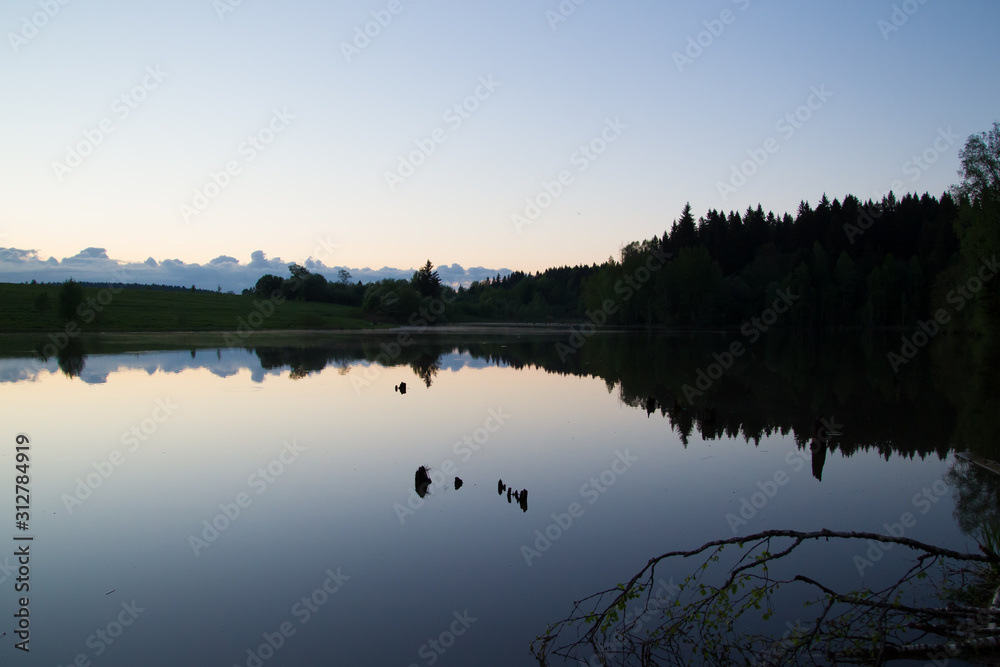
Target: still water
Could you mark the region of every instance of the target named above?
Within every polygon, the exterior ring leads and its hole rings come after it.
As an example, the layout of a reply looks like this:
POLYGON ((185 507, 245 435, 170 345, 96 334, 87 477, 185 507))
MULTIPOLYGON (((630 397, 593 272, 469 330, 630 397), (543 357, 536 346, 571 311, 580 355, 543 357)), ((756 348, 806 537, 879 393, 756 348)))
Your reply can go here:
MULTIPOLYGON (((727 368, 711 368, 728 339, 715 335, 667 336, 608 334, 568 345, 565 333, 522 331, 501 335, 473 332, 427 337, 395 349, 393 336, 262 338, 258 347, 228 348, 206 341, 94 340, 51 360, 32 355, 32 341, 8 340, 0 364, 0 403, 3 407, 0 554, 0 652, 6 665, 530 665, 529 642, 571 611, 573 601, 627 579, 654 555, 770 528, 881 531, 909 511, 917 520, 906 536, 960 549, 976 549, 971 535, 997 493, 990 475, 955 458, 955 451, 974 449, 991 456, 982 409, 969 398, 978 380, 949 350, 928 351, 897 376, 884 359, 887 342, 766 340, 727 368), (30 518, 27 531, 15 528, 16 435, 29 438, 30 518), (807 448, 818 416, 839 426, 825 456, 818 460, 807 448), (15 593, 18 546, 30 544, 30 592, 15 593), (30 655, 15 649, 21 596, 30 610, 30 655)), ((832 549, 821 560, 801 564, 855 587, 891 573, 891 554, 859 575, 851 550, 832 549)), ((791 623, 804 613, 801 608, 777 610, 791 623)))

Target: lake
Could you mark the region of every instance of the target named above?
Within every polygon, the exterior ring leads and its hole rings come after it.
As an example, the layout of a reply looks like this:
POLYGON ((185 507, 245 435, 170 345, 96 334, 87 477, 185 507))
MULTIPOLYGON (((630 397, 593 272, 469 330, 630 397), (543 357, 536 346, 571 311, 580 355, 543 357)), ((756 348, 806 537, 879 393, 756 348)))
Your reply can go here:
MULTIPOLYGON (((996 415, 969 343, 944 339, 895 373, 885 358, 899 336, 832 335, 807 342, 783 334, 760 339, 738 357, 725 357, 735 335, 608 332, 586 336, 548 328, 450 331, 429 335, 256 335, 241 349, 197 337, 94 337, 46 359, 37 356, 45 336, 7 337, 0 351, 0 396, 5 414, 0 480, 8 529, 0 562, 5 662, 37 665, 531 665, 530 641, 570 612, 574 601, 624 581, 659 553, 772 528, 855 530, 883 533, 907 512, 916 518, 905 536, 962 550, 975 550, 974 530, 997 512, 995 477, 955 457, 958 450, 993 456, 996 415), (17 434, 26 435, 30 504, 27 530, 14 527, 17 434), (18 598, 24 594, 30 614, 30 657, 14 649, 18 598), (17 548, 30 545, 30 593, 16 593, 17 548), (819 417, 836 433, 820 457, 808 448, 819 417)), ((864 548, 835 546, 797 565, 849 586, 869 585, 893 574, 893 551, 860 572, 854 559, 864 548)), ((776 628, 806 617, 809 608, 777 609, 776 628)), ((666 580, 686 574, 680 569, 659 573, 666 580)))

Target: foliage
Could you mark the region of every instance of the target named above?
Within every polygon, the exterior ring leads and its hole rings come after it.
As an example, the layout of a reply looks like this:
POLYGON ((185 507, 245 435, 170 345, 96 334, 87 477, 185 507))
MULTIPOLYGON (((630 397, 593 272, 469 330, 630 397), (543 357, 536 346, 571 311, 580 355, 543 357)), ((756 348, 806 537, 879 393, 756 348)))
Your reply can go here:
POLYGON ((280 292, 284 281, 281 277, 270 274, 266 274, 257 281, 254 288, 254 292, 258 297, 269 298, 276 292, 280 292))
POLYGON ((434 270, 431 261, 428 259, 424 266, 419 269, 414 275, 411 281, 414 288, 419 292, 422 297, 437 298, 440 294, 442 285, 438 272, 434 270))
POLYGON ((909 326, 945 304, 946 291, 936 295, 936 278, 963 261, 955 226, 960 209, 953 197, 908 194, 899 199, 891 192, 878 201, 864 201, 849 194, 841 201, 823 196, 815 209, 803 201, 794 217, 766 212, 759 205, 744 212, 709 210, 694 223, 689 205, 667 233, 623 246, 619 259, 611 258, 599 265, 554 268, 535 274, 517 272, 475 283, 459 293, 459 313, 468 319, 540 321, 582 319, 610 304, 609 323, 624 325, 667 325, 676 327, 739 326, 771 305, 779 289, 799 296, 794 309, 778 325, 797 328, 909 326), (646 276, 644 267, 657 265, 657 257, 668 257, 665 265, 646 276))
POLYGON ((341 269, 340 282, 330 283, 323 275, 310 272, 307 268, 297 264, 291 264, 289 267, 290 277, 283 279, 272 274, 267 274, 259 278, 251 293, 261 298, 271 298, 277 292, 285 299, 321 303, 337 304, 360 307, 365 288, 361 283, 353 284, 349 283, 350 273, 341 269))
POLYGON ((973 605, 951 602, 946 607, 928 599, 942 597, 975 565, 1000 563, 996 553, 972 554, 953 551, 907 538, 874 533, 823 531, 770 530, 747 536, 713 541, 689 551, 673 551, 654 558, 627 582, 576 602, 572 614, 554 625, 532 643, 532 651, 543 666, 551 655, 587 662, 588 654, 597 655, 601 664, 799 664, 878 664, 897 659, 929 659, 972 656, 998 652, 1000 608, 993 592, 973 605), (782 575, 778 563, 806 544, 828 543, 832 538, 882 550, 899 545, 913 552, 900 578, 881 589, 838 592, 806 574, 782 575), (772 617, 777 596, 789 588, 803 588, 814 596, 804 604, 819 608, 811 622, 797 624, 779 640, 760 630, 762 626, 748 618, 758 613, 765 624, 772 617), (656 568, 666 568, 664 561, 702 556, 701 564, 679 583, 658 584, 656 568), (718 576, 715 571, 725 567, 723 551, 736 546, 728 569, 718 576), (639 600, 637 608, 627 610, 632 600, 639 600))
POLYGON ((374 315, 379 315, 398 320, 404 320, 417 311, 420 305, 420 295, 408 281, 399 279, 384 279, 370 284, 365 291, 362 303, 362 311, 374 315))
MULTIPOLYGON (((963 180, 951 189, 961 205, 954 226, 965 265, 954 272, 958 281, 979 280, 977 273, 984 264, 984 260, 991 260, 995 264, 1000 254, 1000 123, 995 123, 990 131, 970 136, 960 154, 961 166, 958 173, 963 180)), ((965 312, 968 327, 981 332, 997 331, 1000 324, 1000 281, 983 281, 983 290, 976 296, 974 307, 965 312)))
POLYGON ((994 122, 992 129, 986 132, 970 135, 960 153, 961 167, 958 173, 963 178, 962 182, 954 187, 953 191, 958 199, 968 198, 975 204, 987 201, 1000 202, 1000 122, 994 122))
MULTIPOLYGON (((628 244, 602 264, 555 267, 532 274, 519 271, 472 283, 468 289, 458 289, 450 320, 549 322, 590 320, 597 324, 648 326, 739 328, 766 311, 780 294, 795 296, 793 309, 774 326, 808 330, 839 328, 911 327, 943 308, 951 315, 949 330, 971 330, 983 334, 1000 329, 1000 280, 987 282, 966 310, 955 305, 953 289, 975 278, 985 261, 1000 255, 1000 122, 990 131, 969 137, 961 153, 963 181, 939 197, 889 192, 880 198, 863 200, 848 193, 842 200, 822 194, 815 206, 802 200, 794 215, 764 210, 760 203, 741 212, 710 209, 696 219, 689 203, 664 234, 628 244)), ((341 269, 338 282, 330 283, 297 264, 291 264, 291 277, 280 284, 286 298, 363 306, 367 312, 404 320, 413 310, 409 292, 397 287, 350 285, 348 271, 341 269)), ((424 300, 439 298, 443 285, 430 259, 409 280, 411 289, 424 300)), ((257 295, 274 288, 271 275, 258 280, 257 295)))
POLYGON ((71 278, 62 285, 59 291, 57 299, 57 311, 60 318, 65 321, 75 320, 78 315, 78 309, 84 302, 84 297, 83 288, 71 278))

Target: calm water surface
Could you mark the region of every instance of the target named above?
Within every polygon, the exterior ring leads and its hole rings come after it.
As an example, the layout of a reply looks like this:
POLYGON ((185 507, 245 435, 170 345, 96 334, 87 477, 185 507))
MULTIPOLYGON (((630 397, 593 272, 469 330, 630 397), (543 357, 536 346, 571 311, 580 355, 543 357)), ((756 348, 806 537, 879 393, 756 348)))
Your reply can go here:
MULTIPOLYGON (((529 665, 529 641, 571 610, 573 601, 627 579, 655 554, 769 528, 884 530, 908 511, 918 520, 907 536, 967 550, 993 481, 956 458, 953 451, 989 447, 977 410, 962 393, 975 381, 943 352, 931 352, 894 376, 878 343, 766 341, 723 373, 691 404, 684 395, 727 343, 723 336, 598 336, 568 353, 564 334, 518 336, 438 336, 394 351, 391 337, 274 340, 254 349, 91 342, 59 359, 41 360, 15 342, 0 363, 0 402, 5 417, 0 461, 4 524, 0 576, 4 664, 183 665, 529 665), (15 650, 14 535, 32 535, 30 571, 31 657, 15 650), (30 528, 14 529, 15 435, 30 436, 30 528), (841 426, 824 459, 815 459, 807 446, 821 414, 841 426), (525 497, 498 493, 498 480, 525 497), (420 466, 427 470, 430 486, 417 485, 420 466)), ((852 549, 833 548, 798 565, 849 586, 874 583, 891 571, 891 553, 859 577, 852 549)), ((782 623, 802 616, 798 608, 778 611, 782 623)))

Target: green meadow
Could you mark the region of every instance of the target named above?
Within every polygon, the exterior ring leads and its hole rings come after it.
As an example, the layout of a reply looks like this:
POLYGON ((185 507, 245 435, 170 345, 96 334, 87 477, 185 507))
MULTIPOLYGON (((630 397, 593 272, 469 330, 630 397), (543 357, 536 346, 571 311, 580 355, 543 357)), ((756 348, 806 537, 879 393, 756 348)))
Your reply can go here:
MULTIPOLYGON (((206 292, 172 291, 140 288, 120 290, 116 295, 102 288, 84 287, 84 302, 79 311, 78 323, 83 332, 157 332, 176 331, 199 332, 236 332, 239 327, 256 331, 317 329, 324 330, 377 328, 357 307, 302 301, 285 301, 276 303, 250 296, 206 292)), ((67 323, 57 313, 59 285, 39 285, 0 283, 0 332, 34 332, 63 330, 67 323)))

